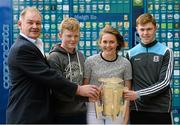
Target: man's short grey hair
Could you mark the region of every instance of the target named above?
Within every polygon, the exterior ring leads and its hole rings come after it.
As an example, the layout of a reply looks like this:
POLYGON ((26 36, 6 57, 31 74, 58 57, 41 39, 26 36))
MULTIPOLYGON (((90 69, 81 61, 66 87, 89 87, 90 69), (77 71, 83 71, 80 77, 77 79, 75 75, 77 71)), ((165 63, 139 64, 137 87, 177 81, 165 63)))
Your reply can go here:
POLYGON ((28 11, 34 11, 38 13, 39 13, 39 14, 41 17, 42 18, 40 11, 35 7, 33 6, 29 7, 31 6, 27 7, 23 10, 22 11, 20 14, 20 18, 18 19, 22 20, 22 19, 25 15, 27 12, 28 11))

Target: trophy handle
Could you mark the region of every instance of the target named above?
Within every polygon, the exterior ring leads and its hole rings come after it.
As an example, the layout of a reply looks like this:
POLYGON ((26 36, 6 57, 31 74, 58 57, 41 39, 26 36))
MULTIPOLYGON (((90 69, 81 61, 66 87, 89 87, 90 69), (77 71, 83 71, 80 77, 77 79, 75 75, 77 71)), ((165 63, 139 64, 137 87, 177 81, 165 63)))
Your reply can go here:
POLYGON ((100 105, 97 103, 99 102, 95 102, 95 106, 96 114, 96 118, 99 118, 99 113, 103 111, 103 107, 102 109, 103 106, 102 105, 104 104, 100 105))
POLYGON ((124 118, 126 113, 126 106, 128 105, 128 101, 126 100, 125 99, 123 107, 122 110, 123 108, 122 113, 122 118, 124 118))
MULTIPOLYGON (((121 110, 122 113, 121 114, 123 119, 125 117, 126 109, 126 108, 128 105, 128 101, 126 100, 124 100, 123 108, 121 110)), ((128 87, 124 87, 123 91, 124 90, 128 90, 128 87)))

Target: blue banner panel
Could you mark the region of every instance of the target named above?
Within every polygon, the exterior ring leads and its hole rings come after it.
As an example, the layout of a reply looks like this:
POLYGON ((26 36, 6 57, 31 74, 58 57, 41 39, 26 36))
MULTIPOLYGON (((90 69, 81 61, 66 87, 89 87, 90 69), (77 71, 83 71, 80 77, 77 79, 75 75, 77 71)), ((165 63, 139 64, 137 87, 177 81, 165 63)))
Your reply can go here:
POLYGON ((12 22, 12 7, 11 0, 4 0, 0 2, 0 13, 1 11, 0 20, 0 124, 6 123, 5 122, 5 114, 7 103, 8 92, 9 84, 8 70, 7 65, 7 60, 8 52, 10 48, 10 46, 12 42, 12 22))

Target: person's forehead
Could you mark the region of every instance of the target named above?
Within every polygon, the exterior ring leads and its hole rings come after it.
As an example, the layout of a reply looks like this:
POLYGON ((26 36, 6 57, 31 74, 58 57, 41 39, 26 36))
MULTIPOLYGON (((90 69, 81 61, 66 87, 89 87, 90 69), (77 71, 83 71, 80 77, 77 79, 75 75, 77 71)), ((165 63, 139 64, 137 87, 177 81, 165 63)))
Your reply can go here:
POLYGON ((110 33, 105 33, 101 36, 108 37, 115 37, 115 35, 110 33))
POLYGON ((114 39, 112 40, 116 39, 115 35, 109 33, 105 33, 102 35, 102 39, 114 39))
POLYGON ((42 18, 41 17, 40 13, 36 11, 32 11, 28 10, 25 15, 25 18, 29 19, 27 18, 36 19, 42 18))
POLYGON ((150 22, 145 24, 141 25, 143 24, 138 24, 138 26, 136 27, 140 28, 144 28, 155 27, 152 22, 150 22))
POLYGON ((79 30, 72 30, 64 29, 63 33, 70 34, 79 34, 79 30))

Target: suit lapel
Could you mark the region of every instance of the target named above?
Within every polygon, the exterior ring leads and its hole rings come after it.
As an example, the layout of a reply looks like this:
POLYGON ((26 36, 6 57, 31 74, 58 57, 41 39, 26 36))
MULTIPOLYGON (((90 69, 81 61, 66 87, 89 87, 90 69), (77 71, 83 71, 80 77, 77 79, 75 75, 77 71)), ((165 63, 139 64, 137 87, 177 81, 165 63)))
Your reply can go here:
MULTIPOLYGON (((43 56, 43 55, 37 46, 25 38, 23 36, 19 35, 19 39, 25 41, 25 43, 34 49, 34 51, 38 52, 37 53, 37 56, 39 56, 45 60, 46 61, 45 57, 46 58, 47 57, 43 56)), ((44 55, 45 55, 45 54, 44 53, 44 55)))

